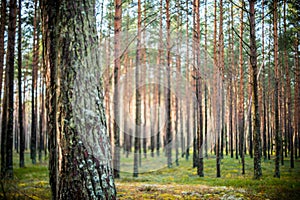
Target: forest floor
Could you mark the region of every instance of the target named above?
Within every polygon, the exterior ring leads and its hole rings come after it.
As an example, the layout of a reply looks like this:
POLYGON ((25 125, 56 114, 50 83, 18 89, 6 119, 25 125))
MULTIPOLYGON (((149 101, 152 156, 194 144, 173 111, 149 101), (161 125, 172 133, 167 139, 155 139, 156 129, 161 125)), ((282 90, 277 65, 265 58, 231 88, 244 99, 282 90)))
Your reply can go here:
MULTIPOLYGON (((138 178, 133 178, 131 173, 121 172, 121 178, 116 180, 116 184, 118 199, 210 199, 226 199, 230 200, 237 199, 284 199, 293 200, 300 199, 300 160, 296 160, 294 169, 289 168, 289 160, 285 160, 284 164, 281 168, 281 179, 273 178, 274 168, 274 160, 262 161, 263 177, 259 180, 253 180, 253 160, 246 156, 245 174, 241 175, 241 165, 240 160, 226 156, 222 159, 221 170, 221 178, 216 178, 215 161, 214 156, 209 156, 209 158, 204 160, 204 177, 198 177, 196 173, 196 168, 192 168, 192 155, 188 162, 183 158, 179 160, 179 167, 174 164, 172 168, 165 168, 140 174, 138 178)), ((26 168, 18 168, 18 154, 15 154, 14 176, 14 180, 8 181, 0 180, 0 199, 50 199, 51 195, 48 180, 48 162, 44 159, 40 164, 32 165, 29 159, 29 152, 26 156, 26 168)))

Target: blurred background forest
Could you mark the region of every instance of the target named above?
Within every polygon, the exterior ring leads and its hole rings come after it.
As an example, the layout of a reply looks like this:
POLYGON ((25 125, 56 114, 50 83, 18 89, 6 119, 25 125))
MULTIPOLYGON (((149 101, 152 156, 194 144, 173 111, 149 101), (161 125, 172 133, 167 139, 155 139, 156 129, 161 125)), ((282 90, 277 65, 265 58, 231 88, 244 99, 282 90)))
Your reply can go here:
MULTIPOLYGON (((69 75, 79 78, 82 71, 72 67, 72 59, 83 63, 84 57, 96 47, 100 53, 96 55, 97 80, 102 92, 100 100, 103 104, 103 130, 109 144, 112 158, 110 164, 119 197, 126 199, 134 195, 138 198, 191 198, 229 198, 231 194, 227 188, 215 188, 210 191, 201 186, 203 191, 196 192, 196 185, 221 186, 245 188, 247 192, 234 190, 234 198, 299 198, 300 116, 300 67, 299 63, 300 3, 295 0, 270 1, 208 0, 183 1, 179 0, 123 0, 103 0, 69 3, 63 0, 57 2, 58 12, 50 15, 51 4, 44 0, 1 0, 0 55, 1 147, 1 197, 6 198, 13 194, 30 198, 50 198, 50 188, 53 194, 56 182, 53 178, 54 168, 59 169, 59 163, 69 161, 60 160, 66 144, 76 145, 81 143, 64 136, 74 126, 66 113, 74 111, 76 106, 64 107, 64 95, 72 94, 76 103, 81 95, 71 83, 89 85, 91 79, 63 79, 69 75), (56 37, 57 66, 52 67, 51 41, 56 37), (161 184, 174 185, 181 193, 166 188, 159 190, 161 184), (193 192, 182 192, 187 184, 191 184, 193 192), (143 196, 137 193, 158 193, 157 196, 143 196), (26 189, 29 181, 33 180, 32 191, 26 189), (50 187, 48 182, 47 164, 50 171, 50 187), (88 41, 88 45, 76 42, 80 40, 88 41), (129 196, 125 191, 135 191, 129 196), (205 196, 206 192, 217 196, 205 196), (142 185, 146 181, 151 185, 142 185)), ((83 145, 88 146, 95 142, 87 137, 83 145)), ((71 131, 75 138, 84 134, 71 131)))

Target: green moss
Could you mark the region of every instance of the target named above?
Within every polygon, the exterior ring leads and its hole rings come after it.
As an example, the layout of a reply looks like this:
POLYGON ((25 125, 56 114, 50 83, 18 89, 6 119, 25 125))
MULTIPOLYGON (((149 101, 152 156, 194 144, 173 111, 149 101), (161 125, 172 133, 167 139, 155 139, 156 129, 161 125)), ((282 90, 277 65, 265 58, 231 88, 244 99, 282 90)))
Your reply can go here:
MULTIPOLYGON (((200 197, 204 199, 219 199, 225 196, 246 199, 300 199, 300 162, 296 161, 294 169, 290 169, 288 160, 285 160, 285 165, 281 167, 281 179, 273 178, 274 168, 274 161, 262 161, 262 169, 263 175, 260 180, 253 180, 253 160, 246 155, 245 164, 246 174, 241 175, 241 164, 239 160, 233 159, 227 156, 222 160, 221 171, 221 178, 216 178, 215 160, 212 156, 208 159, 204 159, 204 171, 205 177, 197 177, 196 168, 192 168, 192 160, 187 161, 184 159, 179 160, 179 166, 174 166, 171 168, 163 168, 139 174, 139 178, 133 178, 132 173, 121 171, 121 178, 116 180, 118 197, 120 199, 199 199, 200 197), (184 195, 182 192, 189 191, 184 195)), ((48 181, 48 164, 47 160, 43 160, 43 162, 32 166, 28 151, 25 156, 26 168, 19 168, 18 163, 18 154, 15 154, 14 163, 14 180, 1 182, 6 193, 7 199, 29 199, 29 197, 35 199, 51 199, 50 187, 48 181)), ((4 195, 2 189, 0 191, 0 199, 3 199, 4 195)), ((120 162, 126 164, 126 159, 120 162)), ((131 156, 127 161, 132 161, 131 156)), ((128 167, 131 164, 127 163, 128 167)))

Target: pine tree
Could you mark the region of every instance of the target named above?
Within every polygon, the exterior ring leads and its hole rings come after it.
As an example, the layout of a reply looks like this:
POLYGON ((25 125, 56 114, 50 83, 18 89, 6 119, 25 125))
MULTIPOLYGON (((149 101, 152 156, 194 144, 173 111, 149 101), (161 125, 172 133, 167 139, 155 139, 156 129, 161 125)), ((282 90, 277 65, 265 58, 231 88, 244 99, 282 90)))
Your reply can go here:
POLYGON ((116 199, 116 193, 113 176, 113 172, 110 164, 111 156, 109 143, 106 136, 107 130, 102 90, 103 84, 98 78, 89 75, 93 75, 97 76, 97 56, 98 45, 95 20, 95 1, 71 1, 63 0, 58 2, 46 1, 42 2, 43 12, 47 12, 49 30, 49 46, 45 47, 49 49, 50 75, 50 88, 48 88, 51 92, 49 120, 48 123, 51 135, 49 135, 50 139, 50 180, 52 195, 52 199, 116 199), (80 84, 74 80, 78 79, 89 84, 80 84), (54 98, 59 90, 58 99, 54 98), (58 124, 56 131, 52 129, 58 124), (62 81, 57 85, 57 80, 62 81))

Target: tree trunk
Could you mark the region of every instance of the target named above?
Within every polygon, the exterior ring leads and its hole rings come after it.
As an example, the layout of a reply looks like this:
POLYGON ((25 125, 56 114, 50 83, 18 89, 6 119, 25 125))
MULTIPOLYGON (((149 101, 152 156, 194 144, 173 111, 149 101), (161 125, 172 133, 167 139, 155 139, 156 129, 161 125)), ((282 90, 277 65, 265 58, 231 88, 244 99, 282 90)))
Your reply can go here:
MULTIPOLYGON (((240 11, 240 27, 239 46, 239 62, 240 76, 239 95, 239 112, 238 116, 239 136, 239 151, 242 162, 242 174, 245 174, 245 169, 244 150, 244 134, 245 136, 244 129, 244 78, 243 59, 243 34, 244 28, 243 17, 244 13, 242 8, 240 11)), ((243 1, 241 7, 244 8, 244 3, 243 1)))
POLYGON ((4 165, 1 166, 2 167, 4 166, 4 169, 1 168, 2 176, 11 179, 13 178, 13 139, 14 119, 14 115, 13 117, 14 111, 14 57, 15 45, 16 23, 16 15, 17 11, 16 0, 11 0, 9 6, 8 36, 6 62, 5 91, 3 102, 4 100, 3 107, 2 130, 2 134, 5 134, 5 137, 2 143, 5 142, 4 148, 5 148, 4 154, 5 158, 4 165))
MULTIPOLYGON (((176 5, 178 14, 176 28, 176 35, 177 39, 176 46, 176 79, 178 83, 180 79, 181 69, 181 60, 180 56, 179 51, 181 48, 181 40, 180 31, 182 20, 182 14, 180 8, 180 1, 178 0, 176 0, 176 5)), ((179 131, 181 134, 181 138, 183 138, 182 135, 183 135, 183 131, 179 130, 179 124, 181 129, 182 127, 180 115, 183 115, 181 114, 181 110, 182 104, 180 99, 179 101, 177 96, 175 96, 175 153, 176 151, 175 158, 176 166, 179 166, 179 131)), ((177 83, 175 87, 176 91, 179 90, 178 84, 177 83)))
MULTIPOLYGON (((190 155, 190 102, 190 97, 186 97, 187 104, 186 105, 186 112, 187 110, 186 117, 186 132, 187 136, 186 143, 186 151, 185 156, 186 160, 188 160, 190 155)), ((189 44, 189 19, 188 15, 189 11, 189 4, 187 0, 186 2, 186 44, 189 44)), ((187 59, 186 64, 186 81, 189 82, 189 59, 187 59)), ((189 58, 189 45, 187 45, 186 56, 186 58, 189 58)), ((186 87, 186 92, 188 91, 188 87, 186 87)))
POLYGON ((274 8, 273 15, 273 19, 274 39, 274 64, 275 78, 275 82, 274 99, 275 103, 274 107, 275 111, 275 144, 276 148, 275 167, 275 172, 274 177, 280 178, 280 168, 281 148, 281 136, 279 124, 279 107, 278 105, 279 101, 278 97, 279 87, 279 78, 278 59, 278 43, 277 24, 277 16, 278 18, 277 11, 277 0, 274 0, 274 5, 273 3, 274 8))
POLYGON ((38 49, 39 51, 38 45, 39 47, 38 41, 38 37, 39 37, 37 29, 38 8, 37 5, 38 4, 37 0, 35 0, 34 3, 34 12, 33 27, 34 25, 33 32, 33 53, 32 74, 32 89, 31 93, 32 97, 31 102, 32 119, 31 128, 31 137, 30 152, 32 163, 32 164, 36 164, 36 156, 37 130, 37 82, 38 76, 37 78, 38 64, 38 49))
POLYGON ((203 128, 202 107, 202 83, 200 67, 201 66, 200 59, 200 9, 200 0, 194 0, 194 10, 195 20, 194 25, 195 25, 194 29, 195 29, 193 37, 194 37, 195 49, 194 47, 195 59, 195 65, 196 71, 195 75, 196 83, 196 87, 197 109, 197 172, 198 176, 203 177, 204 175, 203 154, 203 128))
POLYGON ((4 49, 4 37, 6 21, 6 4, 7 4, 6 0, 1 0, 1 8, 0 13, 1 11, 0 26, 0 100, 1 102, 2 93, 2 89, 3 75, 4 57, 5 50, 4 49))
POLYGON ((50 52, 50 70, 51 80, 50 84, 51 96, 51 107, 49 127, 52 131, 50 138, 50 180, 52 195, 53 199, 116 199, 116 194, 112 169, 110 165, 111 156, 109 143, 106 137, 107 131, 102 89, 102 83, 97 76, 96 62, 98 45, 94 11, 94 1, 69 1, 64 0, 54 3, 51 1, 42 2, 48 10, 50 44, 49 48, 50 52), (54 98, 58 90, 60 92, 58 99, 54 98), (52 129, 57 125, 57 133, 52 129), (56 80, 60 80, 60 85, 56 84, 56 80), (76 83, 76 79, 81 81, 76 83), (57 41, 60 41, 59 46, 57 41), (59 63, 57 58, 60 58, 59 63))
POLYGON ((220 142, 220 126, 221 128, 220 119, 221 121, 220 114, 220 102, 219 98, 221 97, 221 87, 220 89, 221 84, 219 83, 223 80, 220 80, 221 73, 219 60, 221 56, 217 54, 217 0, 215 0, 214 3, 214 63, 215 73, 214 73, 216 77, 214 78, 215 82, 215 109, 215 118, 216 124, 215 135, 215 142, 216 162, 216 177, 221 177, 221 171, 220 166, 221 162, 220 157, 220 148, 219 150, 220 142))
POLYGON ((18 13, 18 86, 19 106, 19 125, 20 145, 20 149, 19 160, 20 158, 19 165, 21 167, 25 167, 24 150, 25 152, 25 133, 23 127, 23 112, 22 91, 22 46, 22 35, 21 22, 22 24, 21 17, 21 0, 19 0, 18 3, 19 8, 18 13))
POLYGON ((120 131, 118 122, 120 122, 120 110, 119 112, 120 106, 118 88, 119 75, 121 70, 121 40, 122 12, 122 1, 120 0, 115 0, 115 7, 114 28, 114 37, 115 35, 114 42, 114 89, 113 102, 114 100, 113 111, 114 118, 113 125, 114 140, 113 157, 113 165, 114 177, 116 178, 120 178, 120 131))
POLYGON ((219 3, 219 7, 220 9, 219 14, 220 12, 219 21, 219 62, 220 66, 219 66, 222 79, 221 88, 220 87, 221 93, 221 129, 220 148, 220 155, 221 159, 223 159, 224 143, 224 132, 226 131, 225 114, 225 88, 225 76, 224 49, 224 42, 223 23, 223 0, 220 0, 219 3))
POLYGON ((170 34, 171 30, 170 7, 170 1, 166 0, 166 16, 167 34, 166 38, 167 48, 167 53, 166 57, 167 61, 167 67, 166 72, 167 84, 166 93, 167 91, 166 98, 166 117, 167 115, 166 124, 166 136, 167 144, 166 142, 167 147, 166 151, 167 155, 167 165, 170 169, 172 166, 172 128, 171 123, 172 125, 171 110, 171 81, 170 83, 171 75, 170 73, 171 69, 171 51, 170 34))
POLYGON ((262 98, 263 113, 262 122, 263 130, 262 128, 263 134, 263 152, 264 160, 267 160, 267 132, 266 134, 267 127, 266 129, 267 125, 268 122, 266 118, 267 118, 267 111, 266 98, 266 94, 267 88, 265 82, 266 73, 265 68, 265 49, 264 45, 265 43, 264 36, 265 32, 264 27, 265 29, 264 22, 264 0, 262 0, 262 63, 262 74, 263 72, 262 79, 262 98))
MULTIPOLYGON (((205 149, 205 157, 208 158, 208 142, 207 137, 208 129, 207 124, 208 126, 208 104, 208 87, 205 83, 204 90, 205 106, 204 110, 205 109, 204 113, 205 117, 204 127, 205 143, 204 141, 205 149)), ((204 67, 206 70, 208 63, 208 57, 207 52, 208 48, 207 41, 208 27, 207 29, 208 24, 207 15, 207 0, 205 0, 205 25, 204 42, 204 50, 205 48, 204 57, 204 67)))
POLYGON ((229 145, 230 157, 232 158, 234 157, 233 144, 233 107, 234 101, 233 94, 234 84, 236 84, 232 81, 236 79, 235 75, 232 73, 236 72, 235 68, 234 57, 234 40, 233 35, 234 37, 233 30, 234 26, 232 25, 234 24, 233 17, 233 3, 231 3, 230 6, 230 10, 229 29, 229 58, 230 62, 229 63, 231 66, 231 70, 229 87, 229 145))
POLYGON ((135 76, 136 80, 135 84, 136 100, 136 113, 135 118, 136 116, 135 123, 136 121, 135 128, 134 149, 134 162, 133 177, 138 177, 138 166, 139 156, 141 145, 140 146, 141 141, 140 138, 141 138, 140 134, 141 130, 141 119, 142 121, 141 114, 141 95, 139 89, 139 87, 141 67, 140 62, 141 64, 141 22, 142 24, 141 17, 141 0, 138 0, 138 23, 137 42, 136 61, 135 76))
POLYGON ((299 33, 297 33, 294 40, 294 46, 295 50, 294 61, 296 70, 295 71, 295 76, 296 82, 294 92, 295 90, 295 97, 294 102, 295 111, 294 118, 295 122, 294 135, 294 151, 295 159, 297 159, 300 154, 300 149, 299 145, 297 141, 297 138, 300 138, 299 136, 300 134, 300 114, 299 116, 300 108, 299 110, 300 104, 300 73, 299 54, 299 47, 298 49, 299 41, 299 33), (298 147, 299 153, 298 155, 297 149, 298 147))
MULTIPOLYGON (((157 73, 159 85, 158 83, 157 88, 157 97, 158 101, 157 116, 157 134, 156 139, 157 137, 156 144, 156 151, 158 157, 160 154, 161 136, 160 112, 161 98, 161 88, 160 84, 161 78, 161 74, 157 73)), ((163 15, 163 9, 162 11, 163 5, 163 0, 160 0, 160 6, 159 10, 160 15, 159 24, 159 46, 157 62, 159 68, 163 63, 162 59, 163 45, 163 35, 162 31, 163 25, 162 19, 163 15)))
MULTIPOLYGON (((289 143, 290 161, 290 167, 293 168, 294 168, 294 159, 293 136, 292 117, 292 104, 291 87, 291 83, 289 71, 288 56, 286 45, 284 45, 284 62, 285 68, 286 82, 287 98, 286 96, 287 102, 287 134, 289 138, 289 141, 286 140, 286 144, 287 142, 289 143)), ((287 37, 286 16, 286 7, 287 5, 286 0, 284 0, 284 33, 285 37, 287 37)))
POLYGON ((258 106, 258 89, 257 76, 258 72, 257 65, 257 54, 256 39, 255 18, 255 0, 251 0, 249 1, 250 5, 250 12, 249 10, 250 18, 250 62, 252 70, 252 91, 253 101, 252 105, 254 116, 254 128, 253 132, 254 150, 254 177, 255 179, 259 179, 262 175, 261 162, 261 146, 260 125, 260 116, 258 106))

